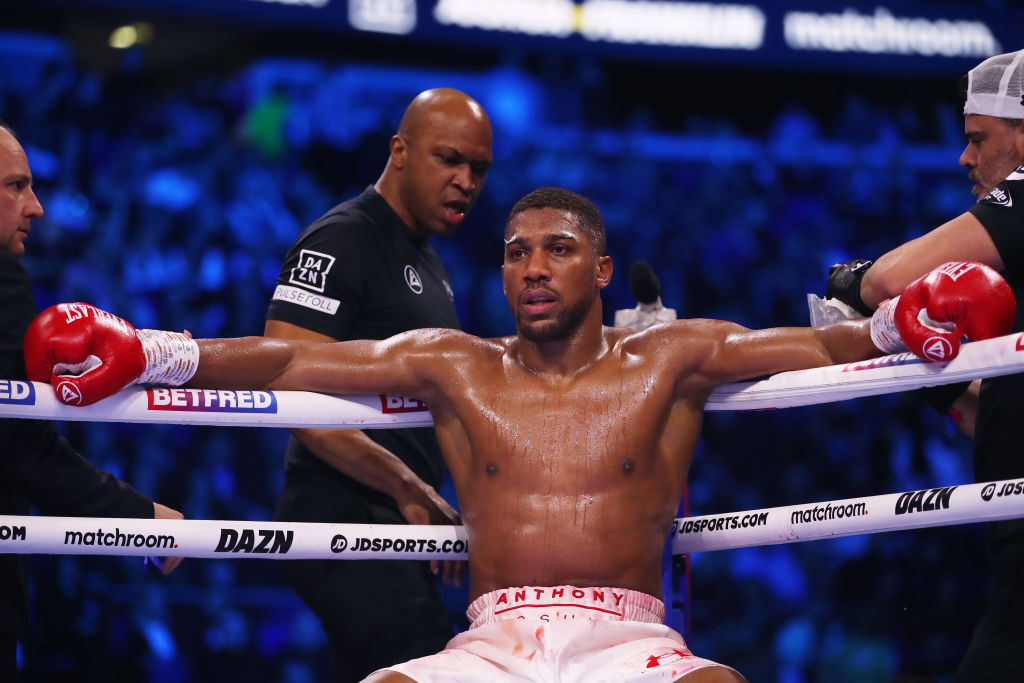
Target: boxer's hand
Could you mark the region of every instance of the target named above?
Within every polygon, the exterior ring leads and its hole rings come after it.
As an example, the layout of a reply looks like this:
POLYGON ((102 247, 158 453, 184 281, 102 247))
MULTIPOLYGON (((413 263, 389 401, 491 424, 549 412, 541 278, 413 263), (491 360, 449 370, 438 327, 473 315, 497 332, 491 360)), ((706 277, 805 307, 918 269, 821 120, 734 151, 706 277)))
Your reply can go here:
MULTIPOLYGON (((975 341, 1007 334, 1011 331, 1016 313, 1016 302, 1010 287, 996 271, 981 263, 966 261, 946 263, 908 285, 900 296, 880 306, 876 317, 888 318, 895 327, 907 348, 923 359, 931 361, 945 361, 954 358, 958 353, 962 337, 975 341)), ((872 335, 875 339, 875 317, 872 322, 872 335)))
POLYGON ((60 402, 70 405, 88 405, 114 394, 133 383, 146 369, 146 358, 136 330, 130 323, 85 303, 66 303, 52 306, 38 315, 28 328, 24 344, 25 361, 28 378, 33 381, 50 381, 60 402))

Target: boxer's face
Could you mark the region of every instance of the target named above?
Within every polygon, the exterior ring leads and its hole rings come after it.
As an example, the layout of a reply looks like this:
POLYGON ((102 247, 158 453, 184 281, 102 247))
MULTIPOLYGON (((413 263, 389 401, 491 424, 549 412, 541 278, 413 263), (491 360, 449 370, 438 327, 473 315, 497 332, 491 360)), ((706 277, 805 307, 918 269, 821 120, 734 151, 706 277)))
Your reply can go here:
POLYGON ((974 184, 971 192, 980 199, 987 195, 1014 170, 1024 163, 1024 124, 1010 126, 1002 119, 990 116, 977 114, 965 115, 964 129, 968 142, 960 158, 959 164, 969 170, 968 177, 974 184))
POLYGON ((608 284, 612 270, 611 257, 598 255, 588 233, 580 227, 575 216, 566 211, 552 208, 524 210, 511 219, 506 230, 504 262, 502 268, 504 290, 520 334, 529 341, 542 342, 565 339, 578 329, 595 304, 601 290, 608 284))
POLYGON ((43 216, 43 209, 32 188, 32 178, 25 154, 20 144, 8 131, 0 129, 0 247, 17 256, 23 255, 25 250, 24 243, 29 234, 31 219, 43 216))
POLYGON ((448 235, 454 232, 477 199, 492 161, 490 124, 480 109, 463 103, 456 110, 442 109, 431 112, 409 137, 397 134, 392 142, 392 158, 401 162, 400 193, 402 203, 412 219, 414 232, 425 235, 448 235))

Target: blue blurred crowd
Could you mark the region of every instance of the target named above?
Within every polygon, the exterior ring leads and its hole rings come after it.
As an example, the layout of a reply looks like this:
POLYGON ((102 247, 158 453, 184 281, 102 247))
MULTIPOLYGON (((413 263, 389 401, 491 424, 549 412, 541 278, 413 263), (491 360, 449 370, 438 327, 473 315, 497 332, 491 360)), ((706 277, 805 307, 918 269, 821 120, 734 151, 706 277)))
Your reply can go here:
MULTIPOLYGON (((23 140, 47 217, 34 222, 25 260, 40 306, 79 299, 113 311, 142 327, 186 329, 202 337, 259 334, 284 252, 305 225, 377 179, 404 104, 425 87, 452 86, 476 96, 492 116, 496 158, 479 203, 455 237, 434 242, 450 272, 464 329, 486 337, 514 332, 497 273, 505 215, 517 198, 540 185, 561 185, 590 197, 604 213, 617 275, 604 300, 608 324, 614 309, 632 307, 625 271, 633 260, 649 261, 661 279, 664 302, 686 317, 725 318, 753 327, 807 324, 806 292, 823 293, 830 262, 875 256, 969 208, 969 184, 956 162, 964 137, 951 74, 948 99, 919 95, 908 85, 897 99, 853 90, 821 107, 788 93, 783 78, 755 125, 700 108, 669 122, 647 103, 616 100, 623 88, 598 64, 581 64, 570 81, 557 69, 527 69, 512 62, 484 70, 449 70, 284 57, 259 59, 228 77, 199 73, 172 88, 159 85, 129 63, 114 75, 89 72, 69 44, 54 36, 0 33, 0 114, 23 140)), ((693 651, 731 665, 754 681, 942 681, 964 652, 988 582, 981 525, 966 526, 693 555, 688 610, 693 651)), ((285 585, 275 562, 188 560, 168 579, 149 572, 137 558, 33 557, 34 631, 26 652, 26 680, 207 681, 229 676, 296 683, 327 679, 328 658, 319 624, 285 585)), ((916 397, 897 395, 768 413, 710 413, 690 480, 689 512, 703 514, 895 492, 971 481, 970 445, 916 397)), ((283 431, 74 423, 62 429, 89 459, 192 519, 268 520, 282 480, 283 431)), ((465 609, 465 594, 447 592, 453 614, 465 609)), ((677 88, 692 67, 679 66, 679 82, 650 85, 677 88)))

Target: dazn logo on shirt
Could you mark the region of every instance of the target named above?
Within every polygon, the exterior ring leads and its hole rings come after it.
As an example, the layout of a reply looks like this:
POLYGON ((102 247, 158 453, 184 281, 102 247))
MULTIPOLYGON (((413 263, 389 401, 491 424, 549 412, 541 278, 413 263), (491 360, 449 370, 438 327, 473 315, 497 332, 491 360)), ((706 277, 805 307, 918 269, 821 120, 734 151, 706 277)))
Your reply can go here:
POLYGON ((297 285, 320 293, 324 293, 326 278, 335 261, 334 257, 323 253, 310 250, 302 249, 299 255, 298 264, 291 269, 289 283, 297 285))

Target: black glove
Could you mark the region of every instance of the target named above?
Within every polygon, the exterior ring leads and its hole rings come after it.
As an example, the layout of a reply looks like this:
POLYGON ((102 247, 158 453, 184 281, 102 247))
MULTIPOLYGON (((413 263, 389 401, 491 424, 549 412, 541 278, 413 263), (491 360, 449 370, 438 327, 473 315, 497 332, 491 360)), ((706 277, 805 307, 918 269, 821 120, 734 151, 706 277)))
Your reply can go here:
POLYGON ((850 306, 863 315, 872 316, 873 310, 863 302, 860 291, 861 281, 865 273, 873 264, 872 260, 857 259, 849 262, 835 264, 829 267, 829 277, 826 289, 826 298, 834 298, 850 306))

